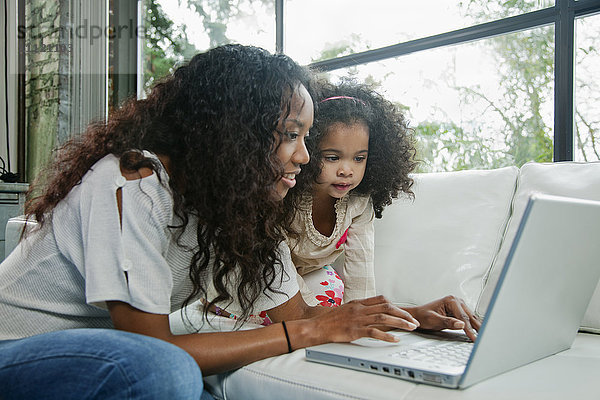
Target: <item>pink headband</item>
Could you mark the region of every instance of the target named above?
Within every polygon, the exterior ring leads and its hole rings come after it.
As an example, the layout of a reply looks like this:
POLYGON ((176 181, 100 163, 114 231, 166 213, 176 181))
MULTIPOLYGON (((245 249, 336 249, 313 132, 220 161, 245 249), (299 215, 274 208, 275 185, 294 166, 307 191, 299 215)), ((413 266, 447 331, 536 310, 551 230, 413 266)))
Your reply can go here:
POLYGON ((354 97, 346 96, 333 96, 322 100, 318 103, 322 103, 330 100, 343 99, 348 99, 353 100, 360 103, 364 105, 366 105, 366 103, 362 100, 354 97))

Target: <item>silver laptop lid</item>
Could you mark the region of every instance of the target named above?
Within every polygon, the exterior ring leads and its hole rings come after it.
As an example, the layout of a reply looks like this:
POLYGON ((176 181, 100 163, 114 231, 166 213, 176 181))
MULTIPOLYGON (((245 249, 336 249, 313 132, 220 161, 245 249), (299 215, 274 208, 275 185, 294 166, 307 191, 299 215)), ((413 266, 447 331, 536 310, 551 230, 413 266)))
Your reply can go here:
POLYGON ((600 235, 600 202, 582 200, 538 194, 534 194, 530 199, 491 300, 481 329, 469 362, 459 386, 466 387, 487 378, 569 348, 573 341, 591 297, 600 277, 600 247, 597 242, 600 235))

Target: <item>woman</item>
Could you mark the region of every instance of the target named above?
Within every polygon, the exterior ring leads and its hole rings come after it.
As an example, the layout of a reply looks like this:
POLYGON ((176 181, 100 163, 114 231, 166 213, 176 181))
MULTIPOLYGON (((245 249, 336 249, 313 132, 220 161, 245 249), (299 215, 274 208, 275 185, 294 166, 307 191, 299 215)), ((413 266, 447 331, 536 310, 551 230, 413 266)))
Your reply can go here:
MULTIPOLYGON (((41 227, 26 237, 0 267, 0 312, 4 318, 0 331, 0 390, 5 398, 48 397, 149 398, 200 398, 202 375, 222 372, 303 347, 333 341, 349 341, 365 336, 391 341, 393 337, 374 325, 405 329, 456 324, 468 325, 473 318, 457 304, 444 303, 458 319, 440 315, 419 322, 409 313, 378 297, 350 303, 333 312, 307 306, 300 296, 283 231, 292 214, 280 201, 295 184, 295 176, 309 159, 304 142, 314 118, 311 74, 284 55, 272 55, 262 49, 230 44, 198 55, 154 88, 146 100, 131 100, 112 115, 107 124, 98 123, 60 149, 38 195, 27 205, 26 214, 36 218, 41 227), (256 310, 267 310, 275 324, 258 330, 171 335, 167 314, 201 298, 208 299, 207 308, 216 303, 238 302, 243 319, 256 310)), ((420 309, 427 316, 436 311, 431 306, 420 309)))

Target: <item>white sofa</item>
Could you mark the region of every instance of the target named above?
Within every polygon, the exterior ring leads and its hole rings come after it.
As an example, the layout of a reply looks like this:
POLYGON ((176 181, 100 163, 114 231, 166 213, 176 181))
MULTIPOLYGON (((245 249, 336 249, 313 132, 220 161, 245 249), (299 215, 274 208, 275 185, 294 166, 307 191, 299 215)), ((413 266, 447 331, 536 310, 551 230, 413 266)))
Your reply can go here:
MULTIPOLYGON (((376 279, 378 291, 400 305, 421 304, 448 294, 460 296, 479 314, 483 316, 529 194, 535 191, 558 195, 600 200, 600 163, 529 163, 518 169, 514 167, 490 170, 424 174, 415 174, 415 201, 400 199, 385 210, 381 220, 376 220, 376 279)), ((464 390, 444 389, 374 374, 314 363, 306 361, 303 350, 257 362, 232 372, 206 378, 207 385, 217 398, 230 399, 537 399, 598 398, 600 391, 597 381, 600 376, 600 289, 597 288, 586 313, 580 330, 571 349, 484 381, 464 390)), ((179 312, 171 315, 172 330, 176 333, 187 332, 179 312)), ((18 219, 12 219, 7 226, 7 253, 19 224, 18 219)), ((538 335, 561 321, 548 321, 548 325, 540 327, 538 335)), ((217 319, 225 330, 231 324, 225 319, 217 319)), ((189 312, 192 319, 197 311, 192 308, 189 312)))

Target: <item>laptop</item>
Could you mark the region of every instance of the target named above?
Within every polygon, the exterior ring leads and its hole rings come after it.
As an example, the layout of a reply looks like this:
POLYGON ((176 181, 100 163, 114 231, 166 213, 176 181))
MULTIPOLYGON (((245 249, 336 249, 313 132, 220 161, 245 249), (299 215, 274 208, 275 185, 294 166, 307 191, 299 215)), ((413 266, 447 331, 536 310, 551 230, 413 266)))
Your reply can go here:
POLYGON ((600 232, 600 202, 539 194, 533 194, 529 200, 489 305, 476 341, 470 343, 461 331, 443 331, 435 333, 393 331, 401 341, 392 344, 374 339, 362 338, 351 343, 332 343, 306 348, 306 358, 311 361, 345 367, 448 388, 464 388, 488 378, 570 348, 600 276, 600 247, 597 243, 600 232), (439 354, 449 350, 457 353, 448 361, 442 361, 439 354))

